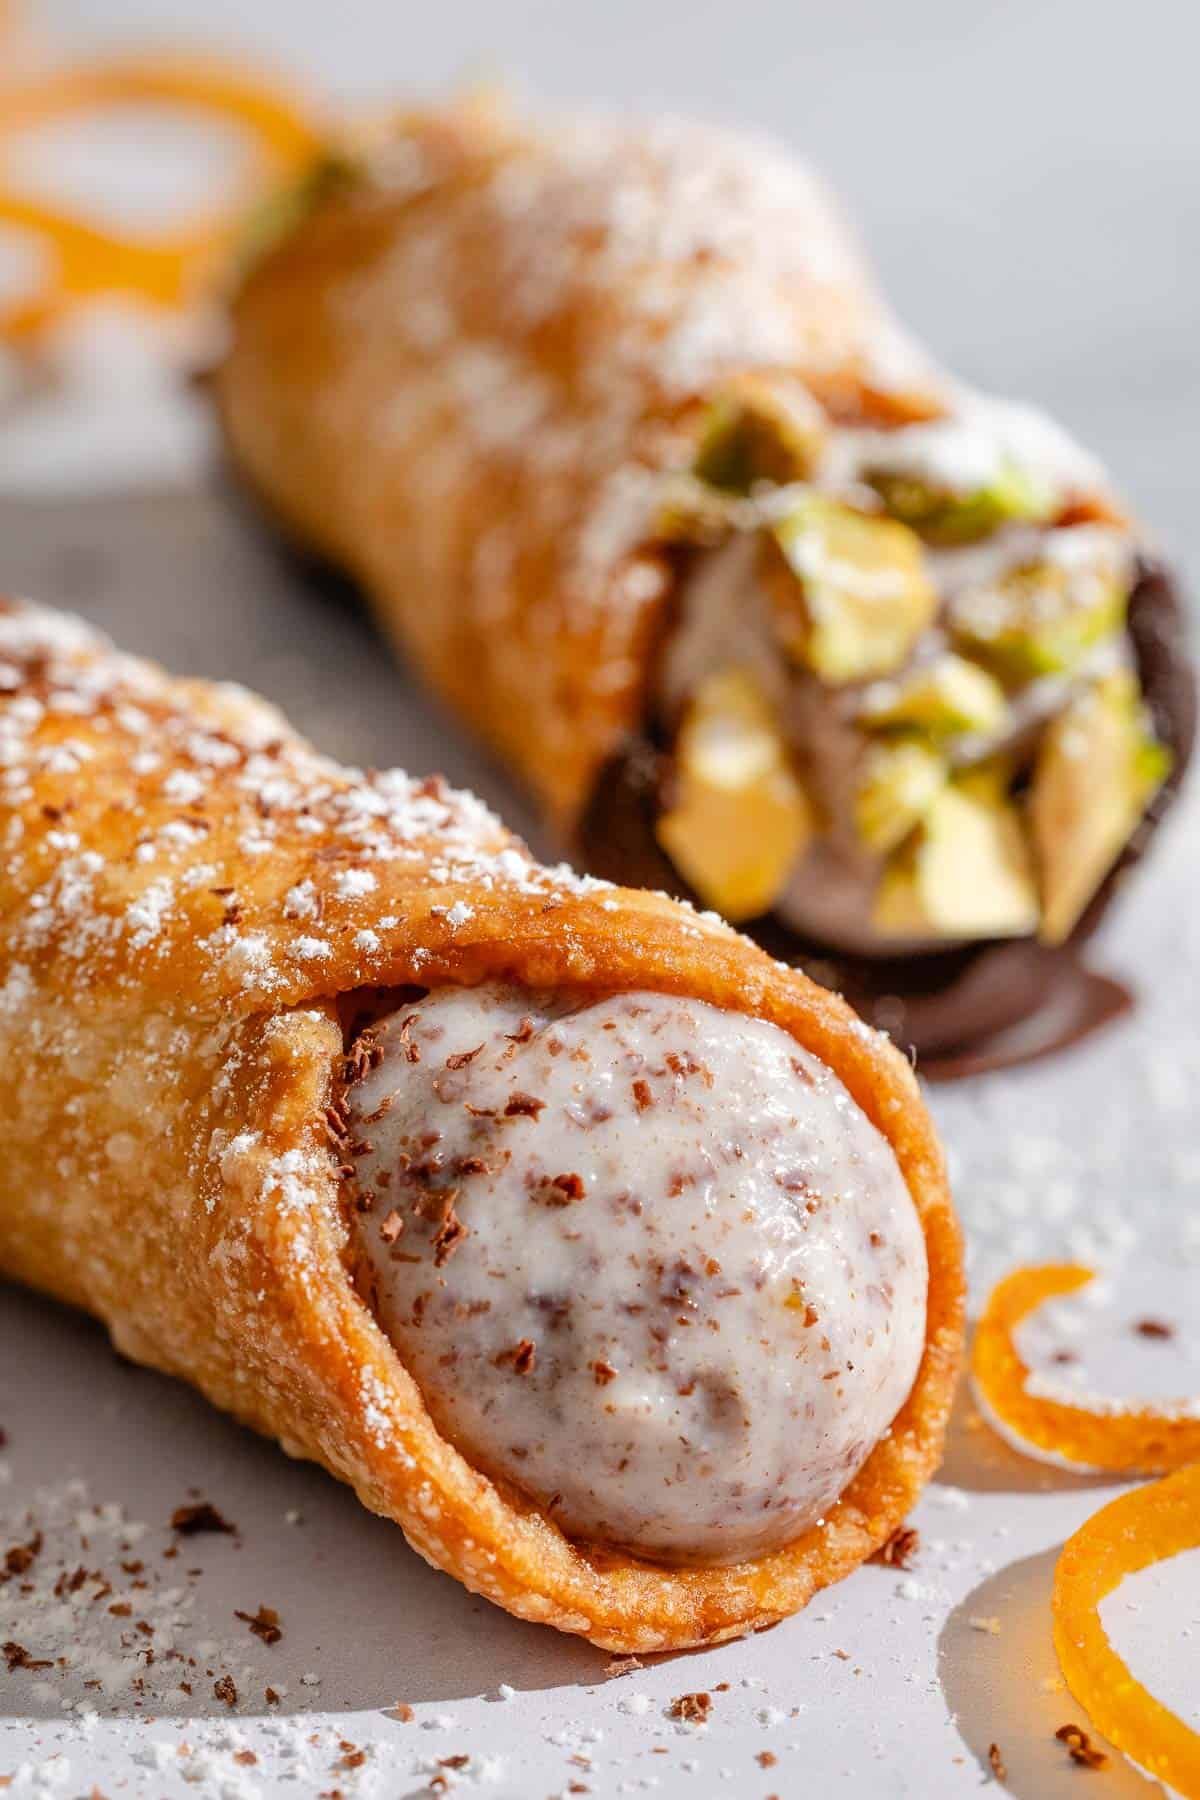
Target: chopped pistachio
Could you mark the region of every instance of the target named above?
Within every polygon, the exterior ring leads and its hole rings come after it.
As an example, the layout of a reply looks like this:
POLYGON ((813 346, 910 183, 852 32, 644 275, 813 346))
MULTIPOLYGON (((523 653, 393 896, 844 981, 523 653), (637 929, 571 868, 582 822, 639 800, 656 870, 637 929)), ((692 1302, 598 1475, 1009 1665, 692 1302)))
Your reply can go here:
POLYGON ((1030 853, 1018 812, 1005 795, 989 796, 958 781, 945 786, 927 811, 920 830, 892 856, 881 877, 873 914, 876 927, 889 937, 917 939, 942 938, 951 941, 1027 935, 1038 928, 1038 900, 1030 853))
POLYGON ((981 666, 953 653, 946 653, 894 680, 877 682, 864 692, 858 717, 873 728, 915 727, 938 738, 965 734, 991 735, 1003 729, 1010 710, 1001 684, 981 666))
POLYGON ((935 616, 937 599, 918 538, 902 524, 861 513, 818 493, 808 492, 769 530, 783 557, 768 559, 767 574, 777 626, 785 650, 826 682, 838 685, 892 672, 906 661, 913 645, 935 616))
POLYGON ((675 757, 676 799, 657 821, 657 838, 675 866, 706 904, 735 922, 757 916, 770 909, 813 831, 812 811, 806 795, 789 762, 770 702, 747 670, 730 669, 707 676, 694 693, 678 732, 675 757))
POLYGON ((1042 897, 1042 938, 1048 943, 1062 943, 1070 934, 1108 872, 1128 842, 1171 766, 1170 751, 1154 737, 1134 674, 1122 668, 1088 687, 1048 726, 1035 763, 1029 803, 1030 822, 1039 866, 1042 897))
POLYGON ((668 478, 664 484, 654 528, 655 536, 666 542, 713 548, 723 543, 736 528, 740 503, 731 495, 701 481, 694 474, 680 473, 668 478))
POLYGON ((1083 555, 1049 555, 1009 570, 989 584, 959 595, 950 611, 950 625, 957 639, 976 654, 986 658, 1004 675, 1019 680, 1069 671, 1092 647, 1118 634, 1124 628, 1129 590, 1127 560, 1104 535, 1077 533, 1083 555))
POLYGON ((761 482, 782 485, 809 478, 819 460, 826 432, 823 412, 807 390, 789 378, 747 374, 734 381, 710 406, 705 417, 692 472, 709 486, 738 494, 747 495, 761 482))
POLYGON ((867 850, 884 855, 900 844, 921 821, 947 781, 947 765, 937 751, 913 736, 870 745, 864 757, 862 772, 855 796, 854 820, 857 833, 867 850))
POLYGON ((918 532, 926 541, 940 545, 964 544, 985 537, 1004 523, 1015 521, 1043 521, 1054 517, 1058 496, 1015 463, 1006 460, 987 484, 961 492, 923 476, 879 467, 864 470, 864 479, 879 495, 890 514, 918 532))
POLYGON ((320 154, 297 176, 265 195, 250 211, 242 224, 235 248, 234 263, 243 280, 280 244, 297 230, 327 197, 357 179, 359 171, 353 160, 344 153, 330 149, 320 154))

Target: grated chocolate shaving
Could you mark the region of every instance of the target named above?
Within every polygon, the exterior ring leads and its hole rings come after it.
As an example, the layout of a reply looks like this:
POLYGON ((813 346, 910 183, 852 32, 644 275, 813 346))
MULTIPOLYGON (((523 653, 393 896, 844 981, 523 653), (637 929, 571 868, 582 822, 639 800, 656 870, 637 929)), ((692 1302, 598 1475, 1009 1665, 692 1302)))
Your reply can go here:
POLYGON ((544 1101, 526 1093, 516 1092, 508 1100, 504 1109, 504 1117, 530 1116, 536 1119, 545 1106, 544 1101))
POLYGON ((542 1203, 552 1206, 565 1206, 583 1199, 586 1191, 584 1181, 578 1173, 572 1172, 558 1175, 544 1181, 535 1196, 542 1203))
POLYGON ((224 1518, 217 1508, 206 1501, 178 1507, 171 1516, 170 1528, 182 1537, 208 1533, 232 1534, 236 1532, 236 1526, 224 1518))
POLYGON ((435 1266, 441 1269, 469 1234, 469 1230, 453 1211, 457 1192, 452 1190, 447 1200, 442 1222, 432 1241, 433 1245, 435 1266))
POLYGON ((1109 1759, 1107 1753, 1092 1744, 1089 1734, 1073 1723, 1067 1723, 1054 1732, 1056 1739, 1065 1745, 1073 1762, 1082 1767, 1097 1770, 1107 1765, 1109 1759))

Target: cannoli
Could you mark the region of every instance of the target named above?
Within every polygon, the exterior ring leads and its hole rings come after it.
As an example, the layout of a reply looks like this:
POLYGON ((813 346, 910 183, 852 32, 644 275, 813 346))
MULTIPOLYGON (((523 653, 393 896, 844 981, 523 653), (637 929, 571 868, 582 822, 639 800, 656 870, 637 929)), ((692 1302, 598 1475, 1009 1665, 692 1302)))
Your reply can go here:
POLYGON ((0 1024, 10 1076, 0 1100, 0 1271, 98 1315, 123 1354, 191 1381, 216 1404, 347 1482, 430 1562, 511 1611, 627 1652, 709 1643, 770 1624, 861 1563, 894 1532, 938 1462, 962 1344, 961 1249, 939 1149, 909 1066, 844 1004, 713 918, 672 901, 540 866, 480 803, 437 782, 343 768, 313 752, 274 709, 238 688, 170 679, 66 616, 11 603, 0 610, 0 1024))
POLYGON ((396 642, 530 789, 588 867, 696 899, 847 992, 904 1044, 947 1053, 1016 1024, 1054 989, 1180 778, 1192 741, 1194 699, 1173 586, 1094 461, 1036 411, 972 394, 937 370, 891 320, 830 200, 808 171, 772 147, 673 121, 641 126, 596 119, 529 129, 492 105, 469 103, 413 116, 337 161, 264 232, 232 305, 232 342, 216 386, 232 458, 292 535, 357 578, 396 642))

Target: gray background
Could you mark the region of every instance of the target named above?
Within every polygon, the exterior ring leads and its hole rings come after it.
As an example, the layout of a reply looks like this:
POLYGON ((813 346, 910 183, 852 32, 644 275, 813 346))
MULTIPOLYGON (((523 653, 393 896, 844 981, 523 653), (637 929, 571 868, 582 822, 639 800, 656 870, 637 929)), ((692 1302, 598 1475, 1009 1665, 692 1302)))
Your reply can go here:
POLYGON ((1200 10, 1185 0, 816 0, 446 0, 441 4, 354 0, 46 0, 44 18, 83 42, 175 38, 262 51, 345 96, 437 88, 479 73, 507 76, 536 95, 683 108, 773 129, 821 163, 850 204, 900 314, 966 377, 1007 392, 1040 398, 1111 461, 1131 494, 1163 530, 1187 541, 1189 480, 1200 459, 1200 362, 1194 350, 1200 311, 1200 112, 1196 96, 1200 10))
MULTIPOLYGON (((1020 1800, 1074 1800, 1092 1778, 1115 1800, 1152 1790, 1122 1763, 1095 1778, 1071 1769, 1051 1733, 1079 1708, 1055 1689, 1047 1603, 1056 1546, 1112 1489, 1017 1458, 960 1408, 946 1469, 917 1512, 925 1544, 911 1581, 870 1567, 767 1637, 606 1682, 604 1654, 511 1621, 428 1570, 335 1484, 254 1442, 172 1384, 114 1363, 96 1330, 28 1297, 0 1294, 0 1421, 12 1439, 0 1472, 0 1544, 38 1485, 81 1473, 98 1502, 117 1501, 161 1538, 162 1523, 194 1482, 240 1522, 244 1544, 198 1539, 194 1561, 206 1568, 195 1635, 229 1638, 231 1608, 265 1599, 285 1615, 285 1642, 256 1661, 292 1687, 288 1707, 374 1748, 349 1794, 424 1795, 426 1758, 471 1749, 503 1756, 497 1800, 563 1793, 587 1730, 591 1793, 717 1794, 959 1797, 979 1790, 996 1740, 1020 1800), (727 1682, 701 1733, 664 1718, 671 1695, 727 1682), (385 1709, 399 1695, 418 1709, 404 1728, 385 1709), (512 1704, 495 1703, 498 1681, 518 1689, 512 1704), (324 1672, 315 1697, 298 1674, 324 1672)), ((872 6, 747 3, 380 5, 58 0, 43 15, 74 43, 178 38, 268 52, 345 96, 433 88, 481 71, 507 73, 536 94, 671 105, 772 127, 815 156, 849 202, 900 314, 966 377, 1046 404, 1107 458, 1124 489, 1194 574, 1200 563, 1194 491, 1200 462, 1197 10, 1179 5, 1020 4, 986 10, 927 0, 872 6)), ((1200 952, 1200 797, 1193 792, 1100 947, 1144 994, 1134 1019, 1060 1063, 942 1090, 934 1096, 968 1230, 976 1294, 1014 1261, 1067 1255, 1112 1272, 1101 1306, 1074 1312, 1088 1374, 1109 1391, 1196 1392, 1200 1347, 1195 1328, 1164 1349, 1139 1349, 1128 1323, 1142 1311, 1180 1320, 1200 1313, 1200 1161, 1193 1118, 1200 1060, 1194 1013, 1200 952)), ((303 581, 213 480, 187 491, 65 500, 0 497, 0 583, 77 607, 176 668, 241 676, 279 700, 326 748, 355 759, 445 767, 530 827, 519 797, 384 657, 364 621, 303 581)), ((331 1778, 303 1775, 251 1704, 231 1722, 214 1701, 148 1725, 114 1704, 85 1738, 53 1699, 0 1674, 0 1773, 62 1753, 70 1766, 62 1790, 192 1795, 172 1764, 150 1773, 149 1745, 209 1744, 214 1794, 240 1741, 262 1753, 252 1792, 317 1793, 331 1778)), ((1136 1670, 1195 1717, 1200 1557, 1115 1602, 1110 1626, 1136 1670)))

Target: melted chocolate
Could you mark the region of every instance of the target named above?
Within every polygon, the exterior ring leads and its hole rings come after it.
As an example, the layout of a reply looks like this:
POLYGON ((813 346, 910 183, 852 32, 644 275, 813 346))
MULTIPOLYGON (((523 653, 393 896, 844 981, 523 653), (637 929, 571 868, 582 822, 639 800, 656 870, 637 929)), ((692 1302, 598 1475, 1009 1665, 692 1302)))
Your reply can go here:
MULTIPOLYGON (((875 958, 836 952, 796 933, 771 914, 745 927, 767 950, 843 993, 860 1014, 920 1058, 924 1075, 945 1081, 1030 1061, 1077 1042, 1131 1009, 1132 995, 1118 983, 1085 967, 1080 949, 1100 923, 1129 869, 1140 859, 1182 779, 1193 749, 1196 727, 1196 688, 1181 597, 1173 579, 1160 564, 1143 559, 1130 603, 1129 628, 1143 691, 1159 736, 1173 751, 1173 770, 1141 827, 1093 899, 1066 945, 1053 949, 1030 939, 985 942, 950 951, 875 958)), ((605 768, 580 830, 577 848, 589 870, 625 884, 651 886, 700 903, 658 846, 654 830, 664 758, 644 737, 629 744, 605 768)))

